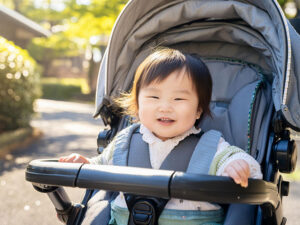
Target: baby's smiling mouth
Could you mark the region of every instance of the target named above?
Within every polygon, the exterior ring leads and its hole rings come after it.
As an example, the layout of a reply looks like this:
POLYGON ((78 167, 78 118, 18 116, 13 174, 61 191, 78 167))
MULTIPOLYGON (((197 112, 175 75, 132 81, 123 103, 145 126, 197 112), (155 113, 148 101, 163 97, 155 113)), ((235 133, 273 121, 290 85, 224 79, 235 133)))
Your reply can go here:
POLYGON ((161 118, 156 119, 160 122, 165 123, 171 123, 175 121, 175 120, 165 117, 161 117, 161 118))

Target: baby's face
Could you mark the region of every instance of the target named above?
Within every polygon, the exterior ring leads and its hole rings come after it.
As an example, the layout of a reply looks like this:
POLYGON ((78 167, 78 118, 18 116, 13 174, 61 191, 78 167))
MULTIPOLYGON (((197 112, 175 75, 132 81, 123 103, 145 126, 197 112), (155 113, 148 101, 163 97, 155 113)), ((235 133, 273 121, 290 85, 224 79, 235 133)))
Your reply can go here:
POLYGON ((152 82, 147 86, 140 89, 138 100, 138 115, 140 122, 144 125, 158 137, 163 141, 182 134, 194 126, 196 119, 200 118, 202 111, 198 109, 198 97, 191 80, 184 70, 172 72, 166 79, 161 82, 152 82))

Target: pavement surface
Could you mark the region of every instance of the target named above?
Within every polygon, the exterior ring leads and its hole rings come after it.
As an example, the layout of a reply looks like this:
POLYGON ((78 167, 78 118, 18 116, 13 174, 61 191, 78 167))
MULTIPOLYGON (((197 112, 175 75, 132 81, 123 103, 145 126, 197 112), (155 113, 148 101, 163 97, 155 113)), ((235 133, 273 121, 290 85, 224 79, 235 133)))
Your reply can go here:
MULTIPOLYGON (((92 116, 94 109, 93 105, 66 102, 46 100, 37 100, 36 109, 38 113, 37 118, 32 121, 32 126, 39 128, 45 134, 39 140, 27 147, 18 150, 6 156, 6 159, 0 159, 0 225, 50 225, 63 224, 57 219, 55 210, 50 200, 47 195, 35 191, 30 183, 25 181, 25 168, 30 161, 36 159, 55 158, 75 152, 79 153, 88 157, 96 155, 96 142, 98 133, 102 126, 99 120, 94 120, 92 116)), ((65 188, 71 200, 75 202, 81 202, 85 190, 74 188, 65 188)))
MULTIPOLYGON (((43 131, 44 136, 36 142, 25 148, 19 149, 8 155, 4 159, 0 159, 0 225, 57 225, 61 224, 56 217, 56 213, 52 204, 47 195, 35 191, 30 183, 25 181, 25 169, 28 163, 34 159, 49 158, 55 158, 75 152, 82 154, 88 157, 96 155, 96 141, 98 133, 102 126, 99 120, 93 120, 92 115, 94 109, 92 105, 57 101, 45 100, 38 100, 36 110, 38 113, 37 118, 32 121, 32 126, 36 127, 43 131)), ((288 219, 287 225, 300 225, 300 182, 292 182, 291 184, 289 197, 284 197, 284 214, 288 219)), ((80 202, 85 191, 75 188, 65 188, 73 202, 80 202)), ((298 151, 300 150, 299 141, 298 144, 298 151)), ((300 161, 298 158, 298 166, 300 166, 300 161)), ((298 154, 300 159, 300 151, 298 154)))

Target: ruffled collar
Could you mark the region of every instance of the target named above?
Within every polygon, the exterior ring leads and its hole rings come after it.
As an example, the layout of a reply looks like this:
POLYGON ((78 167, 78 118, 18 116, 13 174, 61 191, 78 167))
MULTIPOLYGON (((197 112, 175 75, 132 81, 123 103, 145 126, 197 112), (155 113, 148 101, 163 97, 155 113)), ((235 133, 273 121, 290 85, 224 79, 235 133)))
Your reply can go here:
POLYGON ((150 145, 154 144, 155 143, 159 143, 165 145, 172 146, 172 149, 182 140, 191 134, 196 134, 200 132, 201 131, 200 127, 199 129, 196 129, 193 125, 193 127, 182 134, 173 138, 168 139, 164 141, 155 136, 149 129, 142 124, 140 126, 140 132, 142 135, 142 139, 147 143, 150 145))

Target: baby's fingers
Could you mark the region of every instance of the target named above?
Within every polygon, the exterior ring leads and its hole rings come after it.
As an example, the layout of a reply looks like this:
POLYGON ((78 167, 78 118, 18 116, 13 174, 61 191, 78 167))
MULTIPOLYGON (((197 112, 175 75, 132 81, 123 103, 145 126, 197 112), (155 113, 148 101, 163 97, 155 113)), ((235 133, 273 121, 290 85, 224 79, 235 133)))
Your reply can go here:
POLYGON ((241 186, 243 187, 247 187, 248 185, 248 179, 250 175, 250 170, 249 166, 246 161, 242 160, 236 160, 234 164, 234 167, 236 171, 240 177, 241 181, 241 186))
POLYGON ((74 154, 70 154, 72 155, 64 156, 59 158, 59 162, 68 162, 72 163, 76 157, 76 155, 74 154))
POLYGON ((233 178, 236 183, 241 185, 243 187, 247 187, 248 185, 248 179, 250 175, 250 169, 248 164, 245 160, 239 159, 240 160, 235 160, 228 164, 226 168, 225 167, 225 172, 232 178, 233 178))
POLYGON ((236 167, 238 170, 240 175, 248 179, 250 176, 250 169, 248 163, 244 160, 238 160, 234 161, 236 162, 236 167))
POLYGON ((228 174, 228 176, 232 178, 236 184, 241 184, 242 182, 242 181, 239 175, 233 166, 229 166, 226 168, 226 172, 224 173, 228 174))
POLYGON ((62 157, 59 160, 59 162, 76 163, 89 163, 89 161, 84 157, 78 154, 74 153, 68 156, 62 157))

